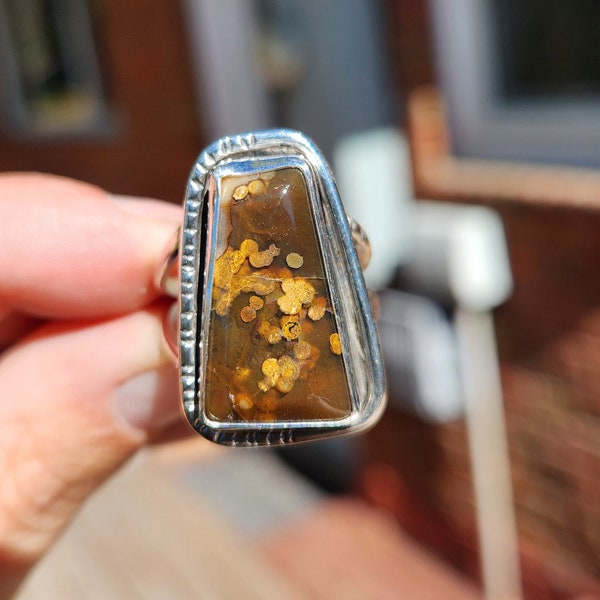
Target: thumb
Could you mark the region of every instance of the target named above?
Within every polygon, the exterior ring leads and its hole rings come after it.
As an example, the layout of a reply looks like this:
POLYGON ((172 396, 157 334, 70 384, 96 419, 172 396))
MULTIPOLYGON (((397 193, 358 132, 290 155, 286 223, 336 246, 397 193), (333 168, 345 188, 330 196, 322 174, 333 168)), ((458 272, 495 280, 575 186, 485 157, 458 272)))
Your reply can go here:
POLYGON ((162 337, 163 304, 147 310, 104 321, 69 323, 54 323, 45 327, 4 354, 0 360, 0 424, 0 583, 0 597, 14 589, 22 577, 54 540, 86 497, 147 441, 179 418, 175 369, 162 337))

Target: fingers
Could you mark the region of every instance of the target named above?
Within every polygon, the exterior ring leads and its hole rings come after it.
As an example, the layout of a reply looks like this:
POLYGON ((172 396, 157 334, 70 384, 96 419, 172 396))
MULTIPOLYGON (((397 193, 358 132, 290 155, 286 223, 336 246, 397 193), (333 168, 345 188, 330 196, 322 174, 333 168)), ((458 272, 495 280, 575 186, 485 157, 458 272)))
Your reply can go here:
POLYGON ((180 212, 176 207, 155 201, 120 198, 114 201, 105 192, 91 185, 59 177, 36 174, 1 174, 0 179, 0 302, 3 313, 14 309, 44 318, 79 318, 100 317, 131 311, 145 305, 158 295, 153 285, 154 274, 168 241, 179 224, 180 212))
POLYGON ((0 474, 0 598, 13 589, 21 576, 39 558, 85 498, 143 444, 177 428, 180 418, 176 374, 161 332, 166 306, 140 310, 159 295, 152 282, 167 243, 180 223, 180 210, 170 205, 145 199, 113 198, 93 186, 53 176, 0 174, 0 348, 5 351, 0 356, 0 474), (44 318, 65 320, 43 325, 44 318))
POLYGON ((93 322, 45 325, 21 343, 7 351, 0 360, 0 419, 3 425, 0 432, 0 579, 16 572, 21 575, 46 549, 84 499, 147 440, 173 428, 181 417, 177 395, 177 379, 162 337, 162 322, 166 308, 161 306, 114 319, 93 322))
POLYGON ((16 311, 11 311, 0 319, 0 353, 2 352, 14 342, 33 330, 41 324, 40 320, 16 311))

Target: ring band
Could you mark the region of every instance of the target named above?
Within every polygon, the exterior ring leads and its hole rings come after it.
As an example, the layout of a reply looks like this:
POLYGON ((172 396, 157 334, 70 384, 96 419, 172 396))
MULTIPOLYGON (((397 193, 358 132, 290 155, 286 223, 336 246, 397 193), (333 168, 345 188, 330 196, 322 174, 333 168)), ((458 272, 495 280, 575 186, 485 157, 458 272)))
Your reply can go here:
POLYGON ((242 446, 287 444, 360 431, 376 422, 385 405, 385 382, 376 329, 362 273, 370 258, 370 245, 362 228, 345 215, 329 168, 315 145, 301 133, 287 130, 269 130, 221 138, 201 153, 188 180, 183 227, 168 249, 165 261, 156 278, 156 283, 167 295, 179 297, 177 335, 167 334, 179 358, 181 390, 184 411, 193 429, 217 443, 242 446))
POLYGON ((179 260, 181 232, 181 227, 178 227, 166 246, 165 256, 155 277, 155 287, 165 295, 173 298, 177 298, 179 294, 179 260))

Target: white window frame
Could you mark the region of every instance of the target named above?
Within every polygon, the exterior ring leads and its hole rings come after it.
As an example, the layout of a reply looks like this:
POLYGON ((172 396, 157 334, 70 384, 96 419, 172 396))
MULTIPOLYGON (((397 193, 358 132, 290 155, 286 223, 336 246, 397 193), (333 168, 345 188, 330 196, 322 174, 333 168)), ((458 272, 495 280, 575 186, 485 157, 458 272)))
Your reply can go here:
POLYGON ((494 93, 494 84, 498 69, 493 36, 491 4, 490 0, 430 0, 439 80, 446 101, 454 154, 466 157, 577 165, 587 167, 600 167, 600 96, 586 100, 537 100, 500 103, 494 93))

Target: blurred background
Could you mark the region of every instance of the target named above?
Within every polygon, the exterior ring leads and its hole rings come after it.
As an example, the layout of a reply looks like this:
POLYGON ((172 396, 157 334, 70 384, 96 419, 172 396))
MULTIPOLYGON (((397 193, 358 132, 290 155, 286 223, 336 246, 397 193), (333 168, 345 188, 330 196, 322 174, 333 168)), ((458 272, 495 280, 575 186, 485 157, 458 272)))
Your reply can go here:
POLYGON ((85 0, 0 0, 0 170, 37 170, 83 179, 115 192, 181 201, 189 170, 204 145, 222 135, 275 126, 298 128, 314 139, 332 163, 347 210, 365 226, 373 245, 373 262, 365 274, 369 285, 379 293, 379 325, 389 384, 389 407, 380 424, 366 435, 281 452, 228 450, 194 439, 151 450, 134 461, 93 499, 23 590, 22 598, 467 598, 600 599, 600 329, 600 69, 599 4, 591 0, 85 0))

